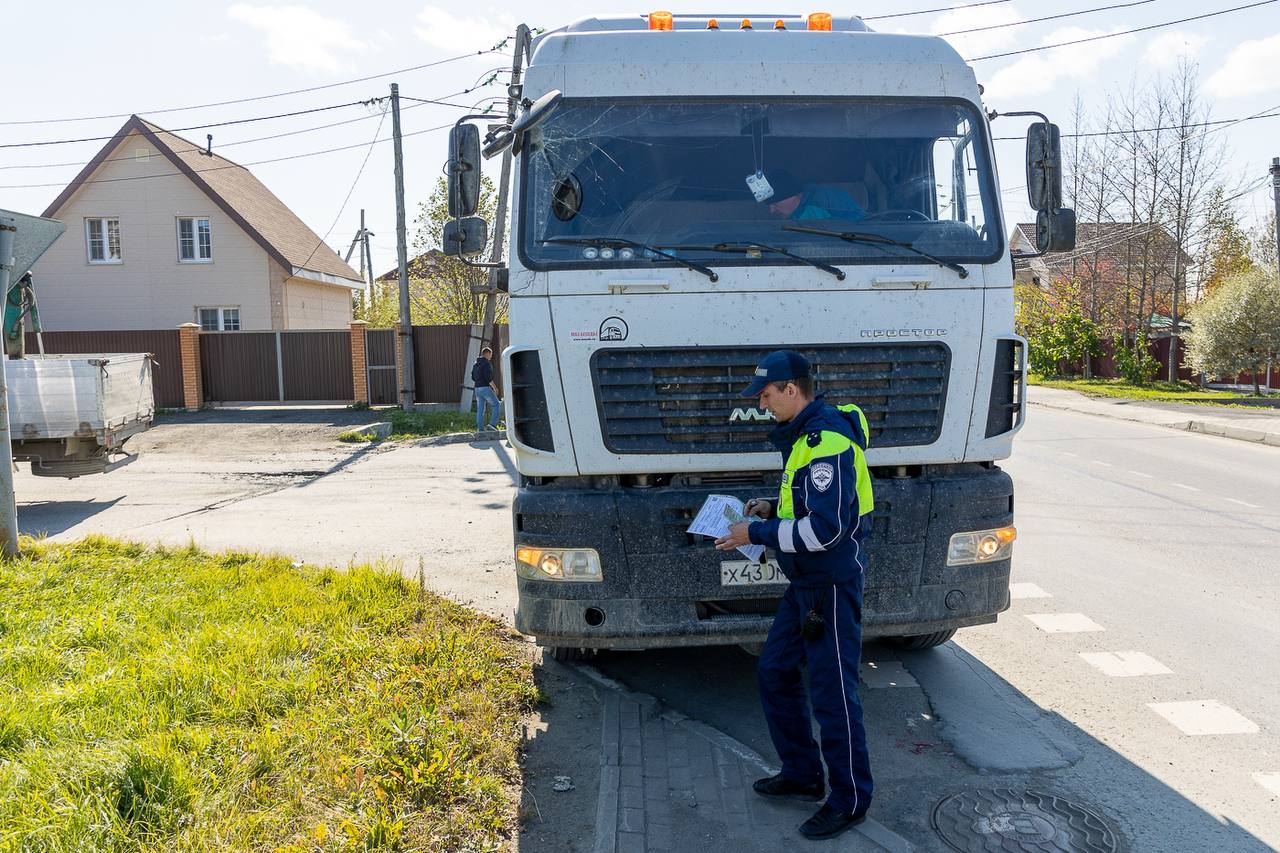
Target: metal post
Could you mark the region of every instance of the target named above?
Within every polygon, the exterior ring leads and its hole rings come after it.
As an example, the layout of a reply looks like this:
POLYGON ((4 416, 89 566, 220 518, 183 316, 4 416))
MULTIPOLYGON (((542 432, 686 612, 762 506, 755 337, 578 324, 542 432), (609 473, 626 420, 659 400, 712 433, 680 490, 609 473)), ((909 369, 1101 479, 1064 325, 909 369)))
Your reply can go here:
MULTIPOLYGON (((491 263, 500 263, 503 254, 513 158, 512 152, 509 147, 503 156, 495 212, 494 232, 490 258, 491 263)), ((508 127, 515 122, 520 101, 523 63, 530 45, 531 33, 526 24, 519 24, 516 33, 506 119, 508 127)), ((498 349, 494 329, 496 314, 497 288, 496 284, 498 269, 489 269, 480 347, 489 346, 498 349)), ((464 391, 464 407, 469 410, 470 404, 464 391)), ((470 374, 468 371, 464 384, 464 388, 469 384, 470 374)))
POLYGON ((1273 159, 1269 172, 1272 178, 1273 195, 1276 219, 1275 221, 1277 256, 1277 270, 1280 275, 1280 156, 1273 159))
POLYGON ((407 265, 406 224, 403 165, 398 84, 392 83, 390 87, 393 137, 396 214, 396 231, 399 289, 400 319, 398 331, 403 377, 399 394, 401 408, 406 411, 413 411, 416 396, 407 265))
MULTIPOLYGON (((4 445, 0 456, 0 548, 7 557, 17 556, 18 551, 18 529, 13 477, 13 466, 7 394, 6 359, 0 352, 0 444, 4 445)), ((0 217, 0 294, 7 294, 14 260, 14 243, 17 231, 16 221, 8 217, 0 217)))

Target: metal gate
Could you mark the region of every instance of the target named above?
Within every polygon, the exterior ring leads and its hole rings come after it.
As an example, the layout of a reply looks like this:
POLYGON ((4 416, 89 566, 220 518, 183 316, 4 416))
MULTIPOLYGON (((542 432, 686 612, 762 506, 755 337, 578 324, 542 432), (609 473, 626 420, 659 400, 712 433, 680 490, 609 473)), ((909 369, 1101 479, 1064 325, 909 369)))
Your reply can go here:
POLYGON ((204 399, 211 402, 350 402, 354 394, 351 370, 350 332, 346 330, 300 330, 264 332, 202 332, 199 338, 204 399))
POLYGON ((370 405, 393 405, 398 403, 398 391, 396 384, 395 329, 366 329, 365 336, 367 379, 370 405))

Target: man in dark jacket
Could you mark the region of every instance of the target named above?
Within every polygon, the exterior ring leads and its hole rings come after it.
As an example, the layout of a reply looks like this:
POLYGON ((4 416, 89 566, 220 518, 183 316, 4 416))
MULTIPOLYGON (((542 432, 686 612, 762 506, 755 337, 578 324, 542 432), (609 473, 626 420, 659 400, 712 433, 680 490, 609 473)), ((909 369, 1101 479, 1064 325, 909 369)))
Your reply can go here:
POLYGON ((780 423, 770 436, 785 462, 777 507, 764 500, 749 501, 746 512, 756 518, 735 525, 715 544, 724 551, 749 542, 770 547, 790 582, 760 656, 758 671, 763 707, 773 742, 782 761, 781 774, 755 782, 754 790, 763 796, 821 800, 825 792, 823 760, 831 791, 824 804, 799 830, 809 838, 830 838, 865 820, 873 789, 858 687, 866 536, 874 503, 866 461, 867 423, 857 406, 834 407, 814 397, 808 361, 797 352, 778 351, 764 358, 742 396, 754 396, 780 423), (820 726, 821 750, 813 739, 801 668, 807 662, 814 715, 820 726))
POLYGON ((471 373, 475 391, 476 413, 476 431, 495 430, 502 413, 501 403, 494 380, 491 360, 493 352, 490 347, 483 347, 480 356, 474 364, 471 373), (489 418, 485 417, 488 408, 489 418))

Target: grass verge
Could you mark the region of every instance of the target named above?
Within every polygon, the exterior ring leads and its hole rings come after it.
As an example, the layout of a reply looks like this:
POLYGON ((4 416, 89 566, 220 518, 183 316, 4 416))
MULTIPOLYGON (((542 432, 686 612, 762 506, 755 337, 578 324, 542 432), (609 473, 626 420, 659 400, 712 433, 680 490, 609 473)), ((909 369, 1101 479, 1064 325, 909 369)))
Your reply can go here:
POLYGON ((453 411, 427 412, 407 412, 400 409, 393 409, 386 412, 391 425, 391 439, 404 439, 475 431, 475 415, 453 411))
POLYGON ((538 699, 528 655, 503 626, 417 588, 399 575, 360 566, 343 571, 296 568, 285 558, 144 547, 93 536, 72 545, 28 544, 23 557, 0 564, 0 851, 276 850, 289 852, 354 850, 495 850, 515 822, 510 788, 518 779, 519 720, 538 699))
POLYGON ((1134 385, 1121 379, 1093 379, 1049 377, 1028 373, 1028 384, 1076 391, 1093 396, 1160 402, 1173 402, 1225 406, 1240 405, 1237 401, 1261 399, 1251 395, 1230 391, 1205 390, 1190 382, 1171 383, 1162 381, 1156 381, 1144 386, 1134 385))
POLYGON ((377 435, 372 432, 363 432, 355 430, 348 430, 339 434, 338 439, 340 442, 351 443, 362 443, 376 441, 377 435))

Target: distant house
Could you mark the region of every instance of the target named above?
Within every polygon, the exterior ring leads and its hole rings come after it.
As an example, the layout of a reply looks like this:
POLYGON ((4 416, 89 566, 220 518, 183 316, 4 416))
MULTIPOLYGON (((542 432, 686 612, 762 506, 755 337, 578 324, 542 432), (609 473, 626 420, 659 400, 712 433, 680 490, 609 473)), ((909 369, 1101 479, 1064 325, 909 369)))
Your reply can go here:
MULTIPOLYGON (((1076 249, 1070 252, 1052 253, 1017 264, 1015 277, 1018 282, 1045 284, 1058 276, 1068 276, 1083 282, 1092 281, 1116 284, 1146 281, 1160 293, 1171 294, 1178 251, 1174 237, 1160 224, 1152 227, 1144 223, 1116 222, 1112 223, 1080 223, 1077 228, 1076 249)), ((1035 224, 1019 223, 1010 236, 1010 247, 1015 252, 1033 252, 1035 248, 1035 224)), ((1186 272, 1195 261, 1184 252, 1181 256, 1184 286, 1187 279, 1186 272)))
POLYGON ((244 167, 133 115, 42 214, 65 222, 67 229, 33 269, 42 322, 48 330, 109 330, 167 328, 194 321, 206 330, 272 330, 346 327, 352 318, 352 293, 365 287, 359 274, 244 167))

